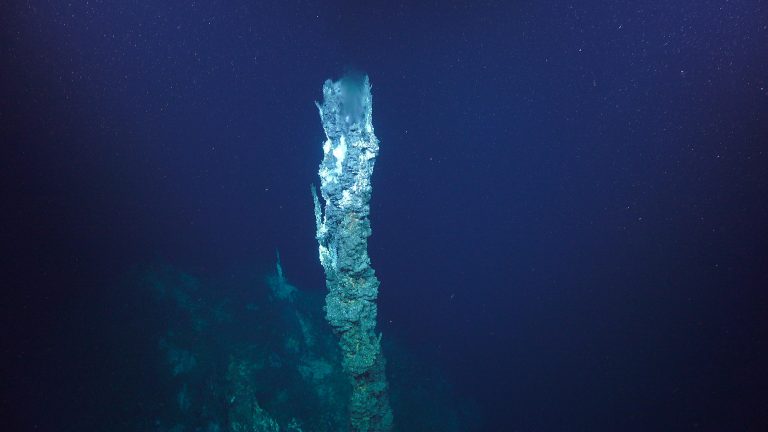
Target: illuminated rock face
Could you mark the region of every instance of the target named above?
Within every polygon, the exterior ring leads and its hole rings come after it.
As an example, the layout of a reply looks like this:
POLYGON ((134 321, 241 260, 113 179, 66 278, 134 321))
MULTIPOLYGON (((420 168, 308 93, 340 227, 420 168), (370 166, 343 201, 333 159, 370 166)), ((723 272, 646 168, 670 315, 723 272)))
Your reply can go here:
POLYGON ((379 148, 372 126, 372 103, 369 80, 366 76, 344 78, 336 82, 327 79, 323 88, 324 102, 318 105, 327 140, 323 145, 324 156, 319 169, 322 202, 313 188, 320 261, 325 270, 328 293, 326 300, 326 317, 339 337, 343 355, 342 367, 351 380, 350 425, 352 431, 388 431, 392 429, 392 413, 389 405, 384 359, 381 352, 381 335, 375 333, 377 311, 376 302, 379 284, 367 253, 367 239, 370 235, 369 204, 372 189, 370 181, 379 148))

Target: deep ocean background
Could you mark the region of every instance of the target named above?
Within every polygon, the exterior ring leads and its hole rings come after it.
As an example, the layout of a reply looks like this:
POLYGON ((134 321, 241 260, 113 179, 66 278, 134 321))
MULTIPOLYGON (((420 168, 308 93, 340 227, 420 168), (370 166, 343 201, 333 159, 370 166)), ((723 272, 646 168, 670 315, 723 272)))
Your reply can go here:
POLYGON ((149 386, 142 382, 141 366, 150 360, 134 324, 144 319, 125 277, 144 265, 161 262, 204 277, 225 277, 237 268, 272 269, 276 248, 294 285, 321 293, 325 288, 316 248, 310 183, 315 182, 324 138, 316 107, 323 81, 352 68, 368 72, 373 86, 374 126, 382 145, 373 180, 371 258, 381 282, 379 329, 440 373, 451 386, 452 396, 478 414, 469 431, 768 430, 768 5, 765 1, 583 2, 545 1, 485 2, 252 2, 235 0, 206 2, 3 2, 0 21, 0 240, 2 255, 0 411, 8 430, 94 430, 138 415, 134 403, 149 386))

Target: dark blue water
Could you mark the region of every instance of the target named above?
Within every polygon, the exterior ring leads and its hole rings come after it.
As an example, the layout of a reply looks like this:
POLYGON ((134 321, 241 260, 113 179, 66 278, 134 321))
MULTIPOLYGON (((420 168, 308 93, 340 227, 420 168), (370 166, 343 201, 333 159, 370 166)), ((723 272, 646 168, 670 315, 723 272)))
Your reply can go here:
MULTIPOLYGON (((271 305, 264 277, 274 270, 276 248, 289 281, 303 292, 305 312, 321 326, 324 276, 318 261, 310 184, 316 182, 324 137, 316 107, 324 80, 353 69, 367 72, 373 87, 373 123, 382 148, 373 178, 371 260, 380 280, 379 327, 384 337, 397 430, 526 431, 768 430, 768 149, 768 4, 760 0, 700 1, 669 2, 527 1, 502 3, 278 2, 6 2, 1 13, 0 162, 2 271, 0 412, 7 430, 172 430, 173 419, 185 417, 159 341, 171 332, 198 355, 199 373, 189 380, 189 392, 216 400, 226 392, 199 385, 226 374, 214 368, 249 341, 267 352, 286 350, 280 337, 291 332, 285 305, 250 315, 246 304, 271 305), (183 309, 174 297, 151 295, 147 274, 161 274, 200 307, 183 309), (194 318, 219 306, 230 318, 194 333, 194 318)), ((280 405, 278 390, 297 388, 296 376, 275 374, 256 396, 267 409, 311 412, 312 404, 287 391, 292 405, 280 405)), ((179 430, 202 430, 224 410, 223 404, 179 430)))

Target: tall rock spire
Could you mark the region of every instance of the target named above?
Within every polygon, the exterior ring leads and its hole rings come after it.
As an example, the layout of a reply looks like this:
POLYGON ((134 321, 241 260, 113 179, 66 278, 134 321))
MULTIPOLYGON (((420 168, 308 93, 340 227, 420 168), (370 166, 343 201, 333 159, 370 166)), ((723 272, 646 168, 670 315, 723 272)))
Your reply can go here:
POLYGON ((339 337, 343 356, 342 367, 353 385, 349 406, 351 431, 356 432, 386 432, 392 429, 392 413, 389 402, 384 359, 381 348, 381 335, 375 332, 377 312, 376 300, 379 286, 367 252, 367 240, 371 233, 369 218, 372 174, 379 147, 372 125, 372 100, 368 76, 348 76, 336 82, 327 79, 323 87, 324 101, 318 107, 326 137, 323 147, 324 156, 319 168, 321 198, 313 186, 312 191, 314 200, 320 261, 325 270, 328 293, 326 297, 326 317, 339 337))

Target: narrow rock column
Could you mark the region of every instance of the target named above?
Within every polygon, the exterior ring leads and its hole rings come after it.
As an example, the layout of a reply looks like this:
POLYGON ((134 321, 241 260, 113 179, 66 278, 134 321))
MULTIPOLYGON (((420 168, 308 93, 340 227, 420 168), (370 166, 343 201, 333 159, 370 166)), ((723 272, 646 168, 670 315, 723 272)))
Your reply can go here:
POLYGON ((371 234, 369 215, 369 202, 371 194, 371 176, 379 148, 372 126, 372 100, 368 76, 348 76, 336 82, 327 79, 323 87, 324 102, 318 106, 327 140, 323 144, 324 156, 319 169, 322 202, 313 186, 312 191, 314 200, 320 261, 324 268, 329 292, 326 298, 326 317, 339 337, 343 356, 343 369, 353 385, 349 406, 351 431, 356 432, 391 431, 393 417, 389 402, 384 359, 381 350, 381 335, 375 332, 377 309, 376 301, 379 283, 371 266, 367 250, 367 239, 371 234))

